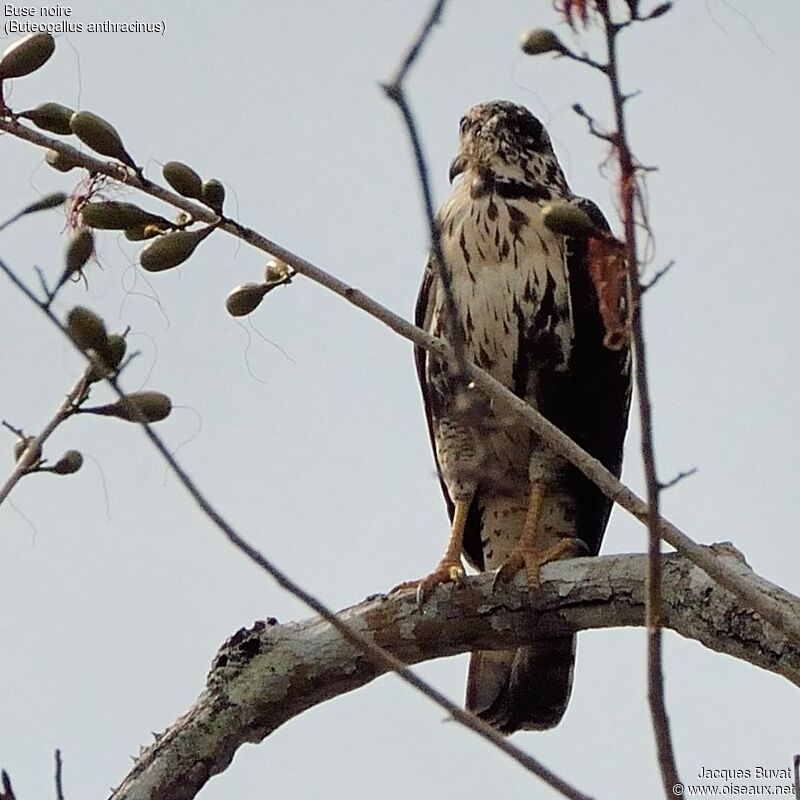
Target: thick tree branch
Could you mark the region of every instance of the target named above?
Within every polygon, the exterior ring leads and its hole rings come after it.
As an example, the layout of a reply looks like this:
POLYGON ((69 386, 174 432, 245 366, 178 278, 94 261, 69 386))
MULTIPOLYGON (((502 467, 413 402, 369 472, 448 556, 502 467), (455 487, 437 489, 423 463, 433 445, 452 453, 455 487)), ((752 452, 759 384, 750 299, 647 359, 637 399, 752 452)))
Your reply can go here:
MULTIPOLYGON (((224 770, 241 744, 259 742, 288 720, 323 701, 363 686, 385 672, 324 621, 316 618, 280 625, 272 619, 237 632, 216 654, 205 690, 194 705, 141 754, 130 774, 112 796, 113 800, 186 800, 193 797, 211 776, 224 770)), ((542 594, 531 601, 521 582, 492 592, 490 574, 469 579, 467 588, 439 587, 421 612, 411 592, 371 599, 340 613, 340 619, 410 665, 479 648, 511 648, 523 644, 532 637, 578 630, 643 625, 645 618, 647 557, 641 554, 561 561, 544 566, 542 594)), ((781 675, 800 686, 800 649, 679 553, 662 557, 664 625, 715 650, 781 675)), ((718 545, 710 548, 728 567, 768 596, 777 588, 753 573, 733 547, 718 545)), ((800 616, 800 600, 792 611, 800 616)))

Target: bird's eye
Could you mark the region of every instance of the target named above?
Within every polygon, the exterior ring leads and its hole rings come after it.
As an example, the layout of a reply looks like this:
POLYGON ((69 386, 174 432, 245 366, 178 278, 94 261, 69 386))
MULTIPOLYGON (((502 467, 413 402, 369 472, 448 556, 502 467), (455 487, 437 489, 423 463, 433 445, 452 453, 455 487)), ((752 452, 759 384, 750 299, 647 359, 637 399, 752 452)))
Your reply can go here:
POLYGON ((462 136, 467 130, 469 126, 469 122, 466 116, 461 118, 459 126, 462 136))

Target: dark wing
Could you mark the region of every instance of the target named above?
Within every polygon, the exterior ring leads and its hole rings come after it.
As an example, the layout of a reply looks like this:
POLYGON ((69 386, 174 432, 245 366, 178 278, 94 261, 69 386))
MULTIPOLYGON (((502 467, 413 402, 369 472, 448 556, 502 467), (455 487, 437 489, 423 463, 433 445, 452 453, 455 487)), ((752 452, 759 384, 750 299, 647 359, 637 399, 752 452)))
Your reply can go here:
MULTIPOLYGON (((627 346, 614 352, 603 344, 605 330, 600 314, 597 293, 589 274, 586 239, 567 237, 566 254, 574 328, 574 337, 565 392, 550 419, 584 449, 599 460, 618 478, 621 471, 623 443, 628 421, 631 389, 630 351, 627 346)), ((595 555, 599 550, 612 505, 597 487, 570 464, 564 477, 577 499, 578 533, 595 555)), ((599 208, 589 199, 579 198, 575 201, 603 230, 609 230, 608 224, 599 208)))
MULTIPOLYGON (((428 352, 422 348, 414 347, 414 355, 417 374, 422 394, 426 417, 428 431, 434 458, 449 516, 452 522, 454 511, 454 503, 442 478, 441 470, 436 453, 432 414, 431 391, 427 376, 427 368, 428 352)), ((435 264, 429 259, 425 269, 416 304, 414 321, 416 325, 426 331, 430 331, 430 322, 434 305, 433 289, 435 264)))

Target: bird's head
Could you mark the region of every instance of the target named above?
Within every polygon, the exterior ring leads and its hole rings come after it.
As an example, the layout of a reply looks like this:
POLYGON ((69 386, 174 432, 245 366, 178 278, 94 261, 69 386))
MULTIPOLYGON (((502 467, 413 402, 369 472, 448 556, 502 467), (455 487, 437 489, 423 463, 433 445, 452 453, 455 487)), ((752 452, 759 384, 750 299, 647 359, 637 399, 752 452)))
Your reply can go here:
POLYGON ((457 175, 472 170, 479 172, 489 171, 495 177, 542 185, 565 194, 569 191, 548 134, 541 122, 524 107, 508 101, 493 101, 473 106, 460 120, 460 151, 449 167, 451 183, 457 175))

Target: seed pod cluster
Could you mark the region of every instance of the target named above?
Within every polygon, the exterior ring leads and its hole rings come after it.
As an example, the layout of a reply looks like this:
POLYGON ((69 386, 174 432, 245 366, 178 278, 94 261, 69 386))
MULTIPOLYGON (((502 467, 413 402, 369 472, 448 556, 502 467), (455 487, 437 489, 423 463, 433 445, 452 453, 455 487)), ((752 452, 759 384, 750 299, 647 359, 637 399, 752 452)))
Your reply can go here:
POLYGON ((125 148, 120 135, 112 125, 100 116, 88 111, 76 111, 70 119, 70 127, 72 132, 91 149, 98 153, 118 160, 134 169, 138 169, 136 164, 125 148))
POLYGON ((6 79, 23 77, 37 70, 47 62, 55 50, 55 40, 51 34, 44 32, 37 32, 24 37, 14 42, 5 49, 0 59, 0 82, 6 79))
POLYGON ((565 201, 561 201, 544 205, 541 211, 543 222, 548 229, 555 233, 567 236, 586 237, 598 234, 598 229, 586 212, 575 205, 565 201))
POLYGON ((22 118, 28 119, 41 129, 54 133, 69 136, 72 132, 70 121, 75 111, 70 108, 55 102, 45 102, 32 109, 18 114, 22 118))
POLYGON ((140 256, 140 261, 142 268, 149 272, 158 272, 167 270, 177 266, 186 261, 190 257, 201 242, 214 230, 214 226, 209 226, 195 231, 173 231, 160 236, 143 250, 140 256))

